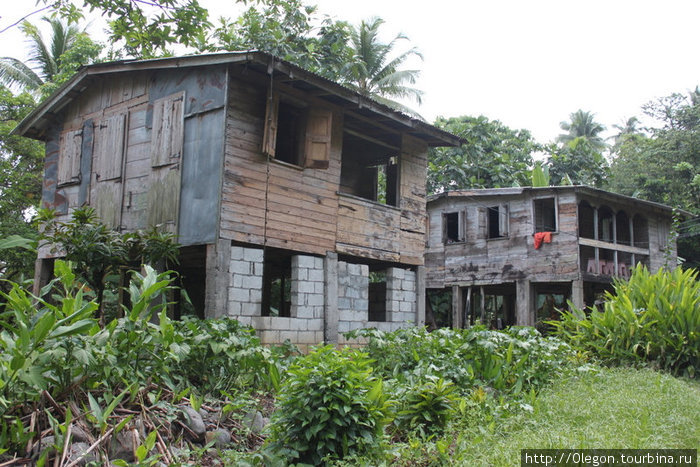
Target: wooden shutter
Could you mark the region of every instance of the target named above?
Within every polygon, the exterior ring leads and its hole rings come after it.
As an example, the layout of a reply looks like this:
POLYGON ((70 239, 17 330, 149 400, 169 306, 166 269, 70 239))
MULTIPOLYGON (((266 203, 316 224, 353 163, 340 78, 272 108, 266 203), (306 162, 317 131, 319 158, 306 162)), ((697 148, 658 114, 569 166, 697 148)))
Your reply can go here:
POLYGON ((500 204, 499 207, 499 235, 502 237, 507 237, 509 234, 509 223, 508 204, 500 204))
POLYGON ((312 108, 309 110, 306 128, 305 151, 305 166, 310 168, 325 169, 329 167, 332 121, 332 111, 321 108, 312 108))
POLYGON ((277 93, 270 90, 268 91, 263 139, 262 152, 267 155, 273 157, 275 156, 278 123, 279 107, 279 97, 277 93))
POLYGON ((488 215, 487 208, 483 207, 478 207, 478 238, 488 238, 488 215))
POLYGON ((152 133, 151 142, 151 163, 152 167, 158 167, 174 163, 179 162, 182 154, 184 141, 184 91, 156 100, 153 105, 152 133))
POLYGON ((96 175, 97 181, 103 181, 117 179, 121 179, 124 149, 126 114, 122 113, 106 117, 95 125, 93 159, 94 160, 93 171, 96 175))
POLYGON ((72 183, 76 183, 80 181, 80 167, 82 139, 82 129, 77 130, 62 132, 59 138, 59 153, 57 182, 59 185, 72 183))

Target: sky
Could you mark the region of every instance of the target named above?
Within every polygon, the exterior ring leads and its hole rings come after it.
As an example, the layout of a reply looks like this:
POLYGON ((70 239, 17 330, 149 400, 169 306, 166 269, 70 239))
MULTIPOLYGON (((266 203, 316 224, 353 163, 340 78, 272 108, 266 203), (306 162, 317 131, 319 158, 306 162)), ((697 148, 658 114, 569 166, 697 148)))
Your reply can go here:
MULTIPOLYGON (((416 65, 423 71, 415 86, 425 92, 422 106, 408 103, 431 122, 438 116, 482 115, 499 120, 513 129, 528 129, 540 143, 552 142, 561 131, 558 124, 578 109, 589 111, 614 134, 613 124, 622 125, 627 118, 641 115, 641 106, 651 100, 677 92, 685 93, 700 85, 700 28, 696 25, 700 14, 700 0, 589 0, 585 2, 566 0, 318 0, 309 2, 318 5, 319 12, 354 24, 374 16, 384 18, 385 41, 402 31, 410 40, 400 46, 418 48, 425 58, 416 65)), ((35 2, 0 0, 0 30, 29 12, 35 2)), ((0 55, 21 58, 23 39, 16 27, 0 34, 0 55)), ((235 16, 240 7, 232 0, 200 0, 214 19, 220 15, 235 16)), ((89 31, 94 35, 100 35, 101 25, 97 20, 89 31)))

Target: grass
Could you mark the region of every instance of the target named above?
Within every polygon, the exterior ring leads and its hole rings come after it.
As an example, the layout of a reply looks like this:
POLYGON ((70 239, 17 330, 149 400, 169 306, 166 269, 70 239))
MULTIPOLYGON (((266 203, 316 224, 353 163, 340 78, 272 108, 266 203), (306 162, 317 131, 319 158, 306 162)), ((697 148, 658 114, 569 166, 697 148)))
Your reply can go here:
POLYGON ((614 368, 561 381, 541 393, 536 402, 533 413, 525 413, 497 422, 488 429, 473 427, 460 432, 453 459, 460 465, 492 465, 497 466, 520 465, 520 450, 526 448, 540 449, 589 448, 649 449, 658 448, 700 449, 700 382, 675 378, 669 375, 646 369, 614 368))

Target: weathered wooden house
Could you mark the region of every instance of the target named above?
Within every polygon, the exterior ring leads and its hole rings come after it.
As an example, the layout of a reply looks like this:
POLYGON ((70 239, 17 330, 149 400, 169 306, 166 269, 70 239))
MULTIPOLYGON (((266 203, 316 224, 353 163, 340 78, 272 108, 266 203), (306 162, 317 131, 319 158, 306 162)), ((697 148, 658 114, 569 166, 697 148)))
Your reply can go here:
MULTIPOLYGON (((175 233, 182 246, 179 272, 197 310, 204 317, 232 316, 258 329, 263 342, 291 341, 300 345, 339 341, 338 333, 365 326, 389 329, 424 321, 424 255, 426 216, 425 184, 428 147, 460 144, 456 137, 298 67, 261 52, 244 52, 98 64, 85 67, 18 126, 17 133, 47 142, 42 204, 66 216, 77 206, 92 205, 103 222, 115 229, 126 231, 158 225, 175 233)), ((53 254, 42 248, 37 263, 37 284, 49 277, 53 254)))
POLYGON ((583 186, 559 186, 561 187, 484 189, 447 192, 431 197, 428 202, 429 230, 426 258, 426 285, 428 292, 447 289, 452 291, 452 326, 462 327, 478 321, 497 327, 514 324, 531 325, 553 317, 554 307, 564 307, 569 299, 578 307, 593 305, 602 291, 609 289, 614 276, 629 277, 631 268, 640 263, 655 271, 663 266, 674 267, 676 260, 676 241, 668 241, 674 211, 667 206, 583 186))

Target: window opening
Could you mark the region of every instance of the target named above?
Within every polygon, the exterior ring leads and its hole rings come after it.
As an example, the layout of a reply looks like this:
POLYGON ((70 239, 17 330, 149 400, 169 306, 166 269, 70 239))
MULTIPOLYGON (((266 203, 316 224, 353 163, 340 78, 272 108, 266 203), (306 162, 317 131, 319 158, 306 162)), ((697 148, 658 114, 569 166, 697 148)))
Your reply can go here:
POLYGON ((279 102, 275 155, 274 156, 277 160, 296 165, 302 165, 302 159, 305 127, 306 115, 306 110, 283 101, 279 102))
POLYGON ((374 140, 370 141, 357 135, 354 131, 345 132, 343 139, 340 192, 364 198, 368 200, 392 206, 398 206, 399 170, 399 163, 398 149, 393 149, 374 140))
POLYGON ((368 297, 368 320, 373 321, 386 322, 386 296, 387 290, 386 271, 369 272, 368 297))
POLYGON ((556 219, 556 212, 554 198, 547 198, 541 199, 534 200, 535 231, 536 232, 553 232, 557 230, 556 219))
POLYGON ((508 222, 507 207, 503 205, 488 207, 487 220, 488 239, 507 237, 508 233, 508 222))
POLYGON ((444 214, 445 235, 444 239, 444 243, 452 243, 464 241, 460 231, 459 214, 458 212, 444 214))
POLYGON ((263 281, 262 316, 291 317, 291 256, 279 256, 268 250, 264 261, 263 272, 263 281))

